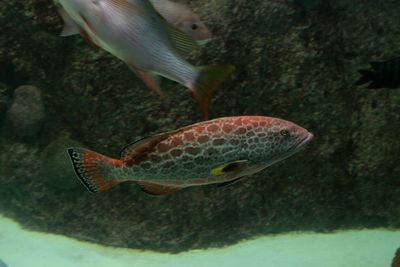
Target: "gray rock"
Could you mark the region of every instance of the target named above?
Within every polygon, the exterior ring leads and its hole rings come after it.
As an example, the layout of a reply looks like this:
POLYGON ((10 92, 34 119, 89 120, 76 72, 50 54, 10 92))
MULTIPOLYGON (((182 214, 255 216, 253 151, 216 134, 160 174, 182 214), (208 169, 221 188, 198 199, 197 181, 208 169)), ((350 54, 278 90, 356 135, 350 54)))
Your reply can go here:
POLYGON ((36 87, 28 85, 24 85, 19 87, 15 90, 10 109, 8 111, 7 117, 13 131, 17 136, 22 138, 36 136, 41 129, 43 125, 45 114, 43 100, 40 90, 36 87))

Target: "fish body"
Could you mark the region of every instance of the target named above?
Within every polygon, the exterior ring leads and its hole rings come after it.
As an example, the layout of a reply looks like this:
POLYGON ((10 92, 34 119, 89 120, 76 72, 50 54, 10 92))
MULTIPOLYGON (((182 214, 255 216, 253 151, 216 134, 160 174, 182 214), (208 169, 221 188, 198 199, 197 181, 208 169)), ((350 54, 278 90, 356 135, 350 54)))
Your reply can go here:
POLYGON ((292 155, 305 146, 309 141, 313 139, 313 135, 305 129, 291 122, 272 117, 252 116, 241 116, 220 118, 191 125, 177 130, 147 138, 128 146, 122 151, 120 159, 113 159, 82 148, 72 148, 68 150, 77 175, 90 192, 104 191, 117 184, 127 181, 134 181, 139 183, 147 192, 158 195, 170 193, 186 187, 210 184, 218 184, 229 183, 258 172, 271 165, 292 155))
POLYGON ((385 88, 389 88, 393 89, 396 88, 400 88, 400 57, 394 58, 390 60, 379 62, 370 62, 371 68, 369 69, 363 69, 358 71, 362 76, 356 83, 356 85, 361 85, 368 84, 367 88, 374 89, 385 88))
POLYGON ((0 267, 8 267, 4 262, 0 259, 0 267))
MULTIPOLYGON (((190 37, 198 43, 196 44, 202 45, 210 41, 213 37, 211 32, 205 24, 198 15, 193 12, 189 7, 183 4, 168 0, 149 0, 157 12, 167 21, 178 29, 185 33, 190 37)), ((60 14, 65 22, 64 31, 62 32, 62 36, 68 36, 73 35, 81 33, 79 29, 74 23, 72 18, 61 9, 60 14)), ((75 19, 80 19, 75 17, 75 19)))
POLYGON ((158 77, 161 76, 177 82, 187 87, 198 101, 205 118, 208 118, 208 106, 216 87, 233 71, 234 67, 230 65, 212 66, 198 68, 192 65, 183 58, 183 54, 191 51, 194 47, 192 40, 185 34, 167 23, 155 10, 151 3, 147 0, 57 0, 62 8, 61 13, 67 25, 71 25, 73 20, 82 36, 125 62, 145 83, 148 87, 159 95, 163 95, 158 77))
POLYGON ((204 23, 197 14, 196 14, 187 6, 183 4, 168 0, 150 0, 155 9, 170 23, 188 35, 200 45, 204 44, 208 42, 212 39, 212 34, 204 23))

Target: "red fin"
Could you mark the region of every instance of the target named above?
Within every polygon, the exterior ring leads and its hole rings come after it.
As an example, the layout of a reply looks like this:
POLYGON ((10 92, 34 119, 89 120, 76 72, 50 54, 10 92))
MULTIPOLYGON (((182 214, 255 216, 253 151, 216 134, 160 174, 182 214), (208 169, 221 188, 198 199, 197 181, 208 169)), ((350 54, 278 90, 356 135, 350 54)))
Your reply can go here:
POLYGON ((231 65, 220 65, 218 66, 213 66, 199 67, 200 74, 196 81, 194 85, 191 89, 194 96, 197 100, 201 111, 203 113, 204 119, 208 119, 209 111, 209 106, 211 99, 214 94, 214 92, 219 85, 221 83, 234 71, 235 67, 231 65))
POLYGON ((78 177, 87 189, 89 191, 93 193, 101 192, 105 191, 114 186, 122 182, 122 180, 108 180, 106 176, 107 176, 107 171, 113 167, 117 168, 123 166, 123 161, 110 158, 89 150, 80 148, 68 148, 68 153, 71 158, 74 169, 78 177))
POLYGON ((159 196, 168 194, 173 193, 183 188, 173 187, 161 185, 145 182, 139 182, 139 184, 142 188, 143 191, 151 195, 159 196))
POLYGON ((148 72, 141 70, 138 69, 130 65, 129 64, 130 69, 143 81, 148 88, 162 98, 166 98, 166 96, 164 92, 162 90, 160 86, 160 77, 149 72, 148 72))

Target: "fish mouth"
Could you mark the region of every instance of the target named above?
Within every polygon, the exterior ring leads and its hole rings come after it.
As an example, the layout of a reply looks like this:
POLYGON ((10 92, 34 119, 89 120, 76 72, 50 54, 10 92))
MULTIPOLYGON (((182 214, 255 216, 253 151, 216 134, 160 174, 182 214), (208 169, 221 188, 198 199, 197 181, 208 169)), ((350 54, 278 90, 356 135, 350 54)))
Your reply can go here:
POLYGON ((271 160, 266 166, 266 167, 271 165, 277 162, 287 158, 295 154, 301 150, 312 140, 313 140, 314 136, 312 133, 308 132, 306 136, 302 139, 295 145, 284 154, 276 157, 271 160))
POLYGON ((314 135, 310 132, 308 132, 306 136, 302 139, 295 145, 290 153, 290 155, 296 153, 305 147, 308 143, 314 139, 314 135))
POLYGON ((301 147, 300 148, 305 146, 307 144, 312 140, 314 139, 314 137, 313 133, 309 132, 308 132, 307 136, 301 140, 297 146, 297 147, 301 147))

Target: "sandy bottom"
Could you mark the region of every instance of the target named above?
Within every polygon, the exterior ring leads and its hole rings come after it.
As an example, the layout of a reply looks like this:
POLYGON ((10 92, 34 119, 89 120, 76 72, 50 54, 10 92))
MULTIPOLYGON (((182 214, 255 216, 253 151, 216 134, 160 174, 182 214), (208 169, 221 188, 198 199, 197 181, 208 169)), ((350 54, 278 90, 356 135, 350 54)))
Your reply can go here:
POLYGON ((62 236, 28 231, 21 228, 18 224, 11 220, 0 216, 0 258, 10 267, 168 267, 258 267, 262 266, 281 267, 389 267, 396 250, 400 245, 400 231, 392 231, 381 229, 376 230, 344 231, 330 234, 296 233, 259 238, 221 249, 197 250, 174 255, 127 249, 108 248, 99 245, 82 242, 62 236))

